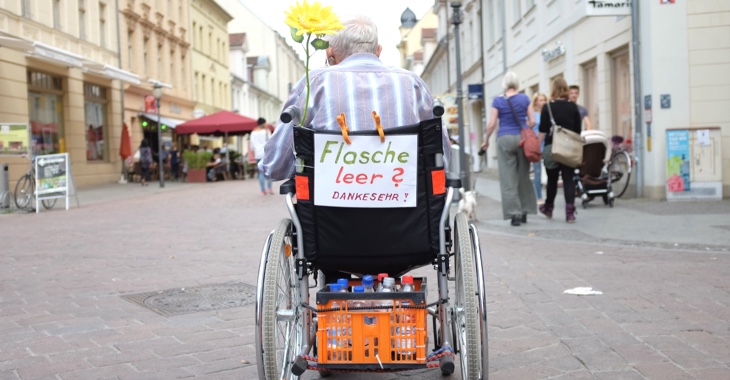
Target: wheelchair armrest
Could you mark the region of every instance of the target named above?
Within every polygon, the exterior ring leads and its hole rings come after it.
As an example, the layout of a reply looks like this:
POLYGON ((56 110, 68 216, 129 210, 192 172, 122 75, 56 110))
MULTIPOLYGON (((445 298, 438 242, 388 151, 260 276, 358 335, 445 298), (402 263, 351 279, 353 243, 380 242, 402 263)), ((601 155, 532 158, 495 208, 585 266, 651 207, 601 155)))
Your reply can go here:
POLYGON ((459 176, 452 173, 447 172, 446 175, 446 187, 458 188, 462 188, 461 180, 459 176))
POLYGON ((291 193, 293 193, 292 194, 296 192, 296 184, 294 179, 290 179, 283 183, 280 187, 280 193, 281 195, 285 195, 291 193))

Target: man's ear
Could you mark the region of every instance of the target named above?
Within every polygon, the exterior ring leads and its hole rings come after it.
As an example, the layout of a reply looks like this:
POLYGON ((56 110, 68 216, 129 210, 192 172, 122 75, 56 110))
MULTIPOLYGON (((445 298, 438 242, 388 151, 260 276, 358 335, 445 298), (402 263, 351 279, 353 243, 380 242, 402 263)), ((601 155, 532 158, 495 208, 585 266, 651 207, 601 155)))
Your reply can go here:
POLYGON ((382 45, 379 44, 376 51, 375 55, 378 57, 380 56, 382 49, 382 45))
POLYGON ((326 58, 329 59, 329 57, 333 57, 333 50, 331 46, 325 49, 326 58))

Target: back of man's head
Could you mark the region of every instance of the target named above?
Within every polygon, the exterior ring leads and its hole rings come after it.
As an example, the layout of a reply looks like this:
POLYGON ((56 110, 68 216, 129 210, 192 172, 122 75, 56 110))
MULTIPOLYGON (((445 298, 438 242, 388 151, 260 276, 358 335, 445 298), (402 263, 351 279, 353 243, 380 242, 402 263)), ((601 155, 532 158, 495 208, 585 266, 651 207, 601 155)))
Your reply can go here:
POLYGON ((368 53, 377 54, 378 48, 378 36, 377 27, 373 21, 369 18, 364 16, 360 16, 344 22, 343 23, 344 29, 340 31, 329 39, 330 46, 338 57, 346 58, 357 53, 368 53))

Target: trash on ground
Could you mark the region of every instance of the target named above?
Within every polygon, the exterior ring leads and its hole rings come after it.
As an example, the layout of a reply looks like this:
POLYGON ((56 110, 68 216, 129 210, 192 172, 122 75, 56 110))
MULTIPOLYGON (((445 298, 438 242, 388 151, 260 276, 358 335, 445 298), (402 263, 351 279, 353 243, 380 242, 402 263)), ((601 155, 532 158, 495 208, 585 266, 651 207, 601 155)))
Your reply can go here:
POLYGON ((591 287, 577 287, 572 289, 568 289, 564 291, 564 294, 579 295, 601 295, 604 293, 603 292, 595 290, 591 287))

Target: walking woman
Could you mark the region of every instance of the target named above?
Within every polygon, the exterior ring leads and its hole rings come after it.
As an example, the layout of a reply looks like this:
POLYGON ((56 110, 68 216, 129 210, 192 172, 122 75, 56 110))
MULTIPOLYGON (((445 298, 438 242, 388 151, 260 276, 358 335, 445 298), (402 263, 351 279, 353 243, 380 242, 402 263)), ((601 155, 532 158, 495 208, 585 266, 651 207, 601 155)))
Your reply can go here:
POLYGON ((528 96, 518 92, 519 82, 517 75, 513 72, 508 72, 504 77, 502 83, 505 94, 494 99, 492 103, 485 141, 481 148, 486 149, 489 145, 489 140, 496 127, 499 119, 499 128, 497 134, 497 154, 503 213, 504 220, 511 220, 511 226, 519 226, 527 221, 527 214, 537 214, 535 191, 529 177, 530 165, 519 143, 521 139, 521 128, 532 128, 535 124, 534 112, 528 96))
POLYGON ((552 140, 551 125, 551 119, 555 120, 555 124, 579 134, 581 133, 581 119, 579 111, 575 103, 569 101, 569 89, 567 83, 561 76, 552 81, 550 100, 543 108, 539 125, 540 139, 545 144, 543 158, 548 178, 545 203, 539 207, 540 212, 548 218, 552 218, 558 185, 558 176, 562 177, 565 202, 566 223, 574 223, 576 211, 574 203, 575 199, 575 186, 573 178, 574 168, 553 161, 550 156, 552 140))
POLYGON ((150 173, 151 166, 153 162, 153 155, 147 139, 143 139, 140 144, 139 151, 140 155, 139 162, 141 170, 141 186, 148 186, 148 181, 150 181, 151 171, 150 173))

